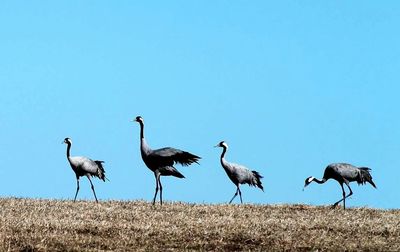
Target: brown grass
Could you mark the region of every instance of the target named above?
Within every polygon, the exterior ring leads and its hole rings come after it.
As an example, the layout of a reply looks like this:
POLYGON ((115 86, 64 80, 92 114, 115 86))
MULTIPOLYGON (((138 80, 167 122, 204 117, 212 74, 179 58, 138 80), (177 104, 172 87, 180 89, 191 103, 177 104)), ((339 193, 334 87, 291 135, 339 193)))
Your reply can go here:
POLYGON ((346 210, 297 205, 211 205, 172 203, 154 207, 147 202, 139 201, 122 202, 118 201, 107 201, 97 204, 91 201, 82 201, 74 203, 70 201, 5 198, 0 200, 0 251, 27 251, 87 251, 110 250, 117 251, 140 250, 163 250, 261 250, 265 251, 288 250, 304 251, 315 250, 345 250, 400 251, 400 210, 378 210, 362 208, 355 208, 346 210))

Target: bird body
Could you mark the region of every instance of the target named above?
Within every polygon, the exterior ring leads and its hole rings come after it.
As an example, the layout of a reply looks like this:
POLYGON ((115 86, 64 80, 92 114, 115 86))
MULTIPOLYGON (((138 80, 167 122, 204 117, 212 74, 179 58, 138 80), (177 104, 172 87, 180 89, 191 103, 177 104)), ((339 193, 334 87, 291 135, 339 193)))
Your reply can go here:
POLYGON ((69 157, 68 159, 71 166, 76 175, 80 177, 89 175, 93 177, 93 176, 97 177, 102 180, 105 181, 105 172, 102 163, 104 163, 104 161, 97 161, 99 160, 94 161, 88 158, 79 156, 75 156, 73 157, 69 157))
POLYGON ((174 164, 180 164, 184 166, 187 166, 193 163, 197 163, 200 157, 185 151, 184 151, 170 147, 161 148, 161 149, 152 150, 147 143, 144 136, 144 121, 141 116, 137 116, 134 121, 138 122, 140 125, 140 143, 141 155, 143 160, 145 164, 150 170, 154 172, 156 180, 156 191, 153 200, 153 204, 155 204, 155 200, 159 189, 160 191, 160 202, 162 205, 162 187, 160 179, 160 176, 172 176, 180 178, 184 178, 184 175, 179 172, 174 166, 174 164))
POLYGON ((242 184, 247 184, 250 186, 258 187, 263 190, 263 187, 261 183, 259 174, 255 171, 251 171, 246 167, 242 165, 234 163, 231 163, 227 162, 224 158, 220 161, 226 173, 230 179, 235 185, 242 184))
POLYGON ((338 205, 342 201, 344 202, 343 206, 345 207, 345 199, 353 194, 349 184, 351 182, 356 182, 360 185, 365 185, 368 181, 375 189, 376 186, 372 179, 370 172, 371 169, 367 167, 357 167, 347 163, 332 163, 334 164, 329 164, 326 168, 324 172, 323 178, 320 180, 312 176, 308 177, 305 181, 305 187, 309 185, 313 181, 317 183, 322 184, 326 182, 327 180, 332 179, 336 180, 341 186, 343 194, 343 198, 335 203, 334 202, 334 207, 338 205), (350 192, 346 197, 344 189, 343 184, 346 184, 350 192))
POLYGON ((184 178, 184 175, 182 174, 173 166, 175 162, 171 157, 165 155, 166 153, 167 152, 163 151, 159 155, 159 150, 154 150, 154 151, 149 148, 147 148, 148 152, 141 151, 142 158, 147 167, 151 170, 151 171, 160 173, 161 176, 174 176, 180 178, 184 178))
POLYGON ((67 144, 67 158, 69 162, 72 169, 75 173, 77 181, 77 188, 74 200, 75 203, 79 188, 79 181, 80 177, 85 176, 87 177, 91 185, 92 191, 93 191, 96 202, 98 202, 97 198, 92 181, 91 182, 91 177, 97 177, 105 182, 106 177, 105 176, 105 171, 103 165, 104 161, 94 160, 90 159, 86 157, 78 156, 71 156, 70 153, 72 142, 70 138, 65 138, 63 143, 67 144))
POLYGON ((198 157, 188 152, 177 149, 171 147, 167 147, 159 149, 153 150, 148 146, 146 141, 143 137, 141 140, 141 155, 144 162, 148 168, 154 172, 157 170, 164 176, 175 176, 181 178, 185 177, 173 166, 176 162, 184 166, 187 166, 194 162, 197 163, 198 157))
POLYGON ((263 188, 261 180, 262 176, 256 171, 251 171, 246 167, 242 165, 228 162, 225 158, 225 154, 228 148, 227 142, 222 141, 215 147, 222 147, 223 151, 221 155, 220 161, 223 168, 230 179, 236 186, 237 190, 235 194, 229 203, 231 203, 238 193, 242 202, 241 192, 239 188, 240 184, 247 184, 251 186, 257 187, 263 190, 263 188))
POLYGON ((364 184, 368 181, 373 187, 377 188, 376 187, 369 172, 372 169, 365 167, 356 167, 350 164, 344 163, 335 163, 327 166, 324 172, 323 179, 327 180, 332 178, 339 182, 345 183, 345 181, 352 182, 356 181, 360 185, 364 184))

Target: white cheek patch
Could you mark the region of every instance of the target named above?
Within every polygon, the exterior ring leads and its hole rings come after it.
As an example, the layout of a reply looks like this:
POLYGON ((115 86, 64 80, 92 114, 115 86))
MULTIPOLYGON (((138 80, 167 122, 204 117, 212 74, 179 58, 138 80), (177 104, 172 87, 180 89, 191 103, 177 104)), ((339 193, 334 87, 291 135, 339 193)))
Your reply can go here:
POLYGON ((308 183, 311 183, 313 181, 314 177, 311 177, 308 179, 308 183))

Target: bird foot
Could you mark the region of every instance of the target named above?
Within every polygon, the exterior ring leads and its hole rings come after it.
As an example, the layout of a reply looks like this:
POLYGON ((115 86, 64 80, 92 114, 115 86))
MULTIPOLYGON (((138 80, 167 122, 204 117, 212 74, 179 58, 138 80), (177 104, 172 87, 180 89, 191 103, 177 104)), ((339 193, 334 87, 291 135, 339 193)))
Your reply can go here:
POLYGON ((339 203, 336 203, 332 205, 331 208, 332 209, 334 209, 338 207, 339 203))

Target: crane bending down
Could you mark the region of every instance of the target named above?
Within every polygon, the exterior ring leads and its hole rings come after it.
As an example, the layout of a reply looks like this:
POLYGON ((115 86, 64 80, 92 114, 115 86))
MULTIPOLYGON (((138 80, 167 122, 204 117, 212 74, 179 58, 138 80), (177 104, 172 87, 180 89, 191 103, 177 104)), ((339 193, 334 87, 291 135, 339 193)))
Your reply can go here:
POLYGON ((105 171, 102 164, 105 161, 100 161, 96 160, 94 161, 90 159, 85 157, 78 156, 70 157, 70 151, 72 143, 71 138, 65 138, 63 143, 67 144, 67 158, 72 168, 75 173, 77 181, 77 187, 74 199, 75 203, 79 188, 79 178, 82 176, 86 176, 91 184, 91 188, 93 192, 96 202, 98 202, 94 187, 92 182, 90 178, 94 176, 104 181, 106 179, 105 175, 105 171))
POLYGON ((305 181, 305 185, 304 188, 309 185, 313 181, 319 184, 324 184, 327 180, 332 179, 336 180, 340 185, 342 189, 343 198, 338 201, 334 203, 332 207, 336 207, 339 203, 343 201, 343 207, 345 210, 345 199, 352 195, 353 193, 349 185, 350 182, 356 181, 360 185, 366 184, 366 182, 370 183, 375 189, 377 187, 372 180, 372 177, 369 171, 372 169, 365 167, 356 167, 350 164, 344 163, 334 163, 327 166, 324 173, 322 180, 320 180, 312 176, 308 177, 305 181), (349 190, 349 194, 346 196, 343 184, 346 184, 349 190))
POLYGON ((224 157, 228 147, 227 142, 223 141, 214 147, 222 147, 223 151, 220 158, 221 164, 231 181, 236 185, 237 189, 234 195, 229 202, 230 204, 239 193, 241 203, 243 203, 242 198, 241 192, 239 186, 241 184, 249 184, 250 186, 254 186, 260 188, 264 192, 261 180, 262 176, 256 171, 251 171, 244 166, 237 164, 227 162, 224 157))
POLYGON ((156 187, 154 196, 153 201, 153 206, 155 203, 156 197, 159 189, 160 191, 160 203, 162 206, 162 186, 160 178, 162 176, 172 176, 180 178, 184 178, 184 176, 173 166, 176 162, 184 166, 187 166, 193 163, 197 163, 200 157, 185 151, 169 147, 153 150, 149 147, 144 137, 144 121, 141 116, 137 116, 134 120, 140 124, 140 141, 141 155, 144 162, 149 169, 154 172, 156 183, 156 187))

